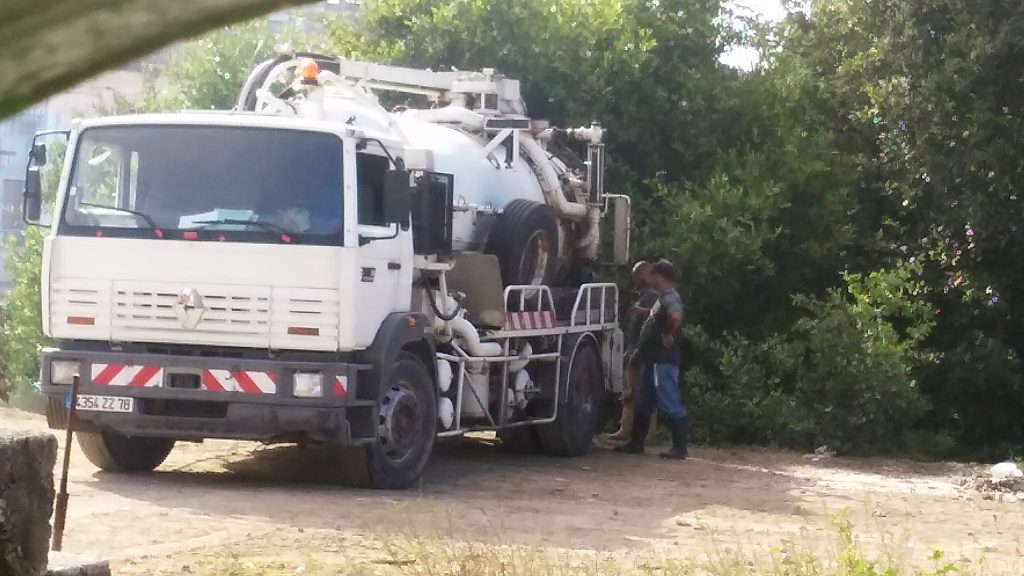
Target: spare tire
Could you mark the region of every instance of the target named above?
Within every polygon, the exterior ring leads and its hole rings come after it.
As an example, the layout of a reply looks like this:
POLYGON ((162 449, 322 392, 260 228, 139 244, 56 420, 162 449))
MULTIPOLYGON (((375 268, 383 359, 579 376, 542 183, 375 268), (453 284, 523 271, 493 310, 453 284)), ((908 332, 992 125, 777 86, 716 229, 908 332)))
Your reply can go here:
POLYGON ((505 285, 550 285, 556 272, 558 251, 558 223, 554 212, 548 205, 518 198, 509 203, 498 218, 490 235, 487 252, 498 257, 502 280, 505 285))

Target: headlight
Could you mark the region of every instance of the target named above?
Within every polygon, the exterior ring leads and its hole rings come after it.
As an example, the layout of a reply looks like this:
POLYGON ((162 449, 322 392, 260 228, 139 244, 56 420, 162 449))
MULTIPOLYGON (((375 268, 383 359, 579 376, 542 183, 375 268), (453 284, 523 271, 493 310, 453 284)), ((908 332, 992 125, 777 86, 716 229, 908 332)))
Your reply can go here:
POLYGON ((50 365, 50 378, 52 384, 65 385, 71 385, 75 375, 79 373, 80 362, 72 360, 53 360, 50 365))
POLYGON ((293 374, 293 396, 301 398, 318 398, 323 396, 323 377, 321 373, 308 373, 298 372, 293 374))

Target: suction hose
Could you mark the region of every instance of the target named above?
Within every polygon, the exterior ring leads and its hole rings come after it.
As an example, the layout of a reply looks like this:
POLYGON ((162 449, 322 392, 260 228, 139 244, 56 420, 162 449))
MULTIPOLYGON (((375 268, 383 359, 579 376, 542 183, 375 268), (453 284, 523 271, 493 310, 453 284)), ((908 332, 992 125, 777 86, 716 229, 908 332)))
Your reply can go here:
POLYGON ((459 317, 449 321, 452 331, 460 337, 470 355, 477 357, 500 356, 502 352, 502 345, 496 342, 481 342, 480 338, 475 328, 469 321, 462 317, 459 317))

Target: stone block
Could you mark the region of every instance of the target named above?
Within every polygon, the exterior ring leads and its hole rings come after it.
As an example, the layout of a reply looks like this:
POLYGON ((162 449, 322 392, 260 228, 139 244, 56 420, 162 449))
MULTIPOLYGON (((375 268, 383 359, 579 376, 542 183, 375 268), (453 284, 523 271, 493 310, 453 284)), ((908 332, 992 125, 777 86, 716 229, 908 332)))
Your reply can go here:
POLYGON ((0 576, 39 576, 44 575, 47 567, 50 530, 50 522, 55 494, 53 473, 57 454, 57 439, 50 434, 0 430, 0 576))

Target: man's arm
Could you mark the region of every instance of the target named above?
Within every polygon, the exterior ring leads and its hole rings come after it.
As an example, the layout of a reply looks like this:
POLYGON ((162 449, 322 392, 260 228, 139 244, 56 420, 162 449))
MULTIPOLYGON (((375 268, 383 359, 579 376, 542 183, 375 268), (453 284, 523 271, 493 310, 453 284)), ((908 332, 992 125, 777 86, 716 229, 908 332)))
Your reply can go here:
POLYGON ((654 305, 658 300, 658 294, 647 289, 632 305, 628 313, 637 316, 649 315, 654 305))
POLYGON ((671 348, 675 342, 674 335, 682 323, 682 306, 679 304, 675 304, 668 308, 668 313, 663 328, 661 336, 663 345, 667 348, 671 348))
POLYGON ((640 303, 635 303, 629 308, 628 314, 633 318, 645 316, 650 314, 651 308, 642 306, 640 303))

